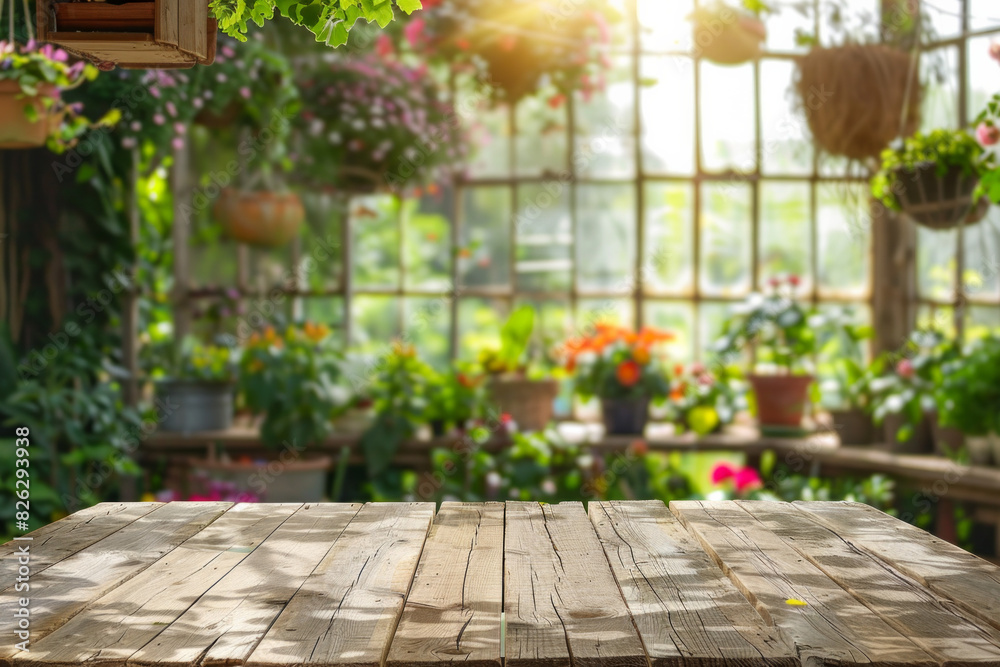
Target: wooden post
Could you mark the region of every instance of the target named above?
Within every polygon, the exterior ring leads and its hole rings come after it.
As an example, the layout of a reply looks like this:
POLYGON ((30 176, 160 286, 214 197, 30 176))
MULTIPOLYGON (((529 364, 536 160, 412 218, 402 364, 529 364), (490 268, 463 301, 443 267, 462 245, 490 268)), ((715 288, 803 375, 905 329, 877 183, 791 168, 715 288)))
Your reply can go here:
POLYGON ((873 325, 875 332, 874 353, 895 351, 905 342, 916 321, 915 315, 917 296, 915 267, 916 247, 916 231, 913 223, 903 216, 889 210, 873 199, 870 203, 873 245, 872 259, 873 265, 873 325))

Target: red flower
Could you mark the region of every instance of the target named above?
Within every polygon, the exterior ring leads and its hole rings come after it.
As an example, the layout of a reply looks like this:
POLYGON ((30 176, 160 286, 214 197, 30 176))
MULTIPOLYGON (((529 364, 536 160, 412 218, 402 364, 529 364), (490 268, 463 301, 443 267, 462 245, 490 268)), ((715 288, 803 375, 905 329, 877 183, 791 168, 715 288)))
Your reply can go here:
POLYGON ((899 376, 905 379, 912 379, 915 374, 915 370, 911 361, 907 359, 902 359, 897 365, 897 372, 899 376))
POLYGON ((648 443, 644 440, 638 439, 632 442, 629 446, 629 451, 635 456, 644 456, 648 453, 649 449, 648 443))
POLYGON ((734 483, 737 491, 742 492, 762 487, 762 481, 756 470, 750 467, 743 467, 734 474, 734 483))
POLYGON ((717 485, 736 476, 736 470, 729 464, 724 462, 716 465, 711 474, 711 480, 714 485, 717 485))
POLYGON ((616 377, 620 384, 626 387, 631 387, 639 382, 641 375, 641 367, 634 361, 628 360, 619 364, 616 370, 616 377))
POLYGON ((787 279, 789 284, 793 287, 799 286, 801 282, 800 276, 794 275, 789 275, 787 279))

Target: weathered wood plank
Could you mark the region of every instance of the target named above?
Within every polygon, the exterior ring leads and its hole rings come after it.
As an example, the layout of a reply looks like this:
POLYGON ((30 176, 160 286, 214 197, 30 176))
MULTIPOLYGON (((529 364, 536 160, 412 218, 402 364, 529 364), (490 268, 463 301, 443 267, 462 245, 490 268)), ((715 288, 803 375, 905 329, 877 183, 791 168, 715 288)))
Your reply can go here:
MULTIPOLYGON (((105 538, 47 568, 41 575, 32 578, 30 591, 31 609, 31 642, 38 642, 64 624, 93 601, 131 579, 221 516, 233 504, 221 503, 170 503, 155 509, 105 538)), ((0 657, 21 654, 14 647, 15 641, 8 634, 0 651, 0 657)))
POLYGON ((660 501, 620 502, 589 503, 589 515, 595 526, 616 579, 629 608, 653 667, 683 666, 764 665, 799 666, 793 646, 768 625, 660 501))
POLYGON ((815 520, 828 527, 846 541, 870 553, 938 594, 951 600, 967 614, 989 623, 1000 630, 1000 568, 922 530, 861 503, 839 502, 796 502, 795 507, 806 512, 815 520))
POLYGON ((803 664, 937 665, 938 661, 871 612, 837 584, 733 502, 672 501, 669 508, 699 540, 709 554, 765 618, 770 619, 795 645, 803 664))
POLYGON ((443 504, 433 523, 387 657, 386 667, 406 667, 459 661, 470 667, 498 667, 501 663, 501 634, 504 510, 503 503, 468 504, 447 502, 443 504))
POLYGON ((204 530, 185 542, 130 580, 94 602, 64 625, 31 647, 30 653, 20 655, 16 665, 47 667, 84 665, 124 666, 128 658, 152 640, 259 545, 298 508, 298 504, 241 504, 231 509, 204 530))
MULTIPOLYGON (((434 503, 374 503, 365 505, 294 596, 246 663, 247 667, 260 667, 276 665, 340 665, 364 667, 377 667, 383 663, 405 602, 434 512, 434 503)), ((213 647, 205 660, 220 663, 223 656, 213 647)))
POLYGON ((240 664, 251 652, 302 583, 327 553, 359 509, 359 505, 341 504, 320 504, 300 507, 254 550, 149 643, 131 657, 128 665, 187 666, 198 664, 240 664))
POLYGON ((761 524, 834 581, 887 623, 944 664, 972 664, 984 662, 1000 663, 1000 632, 986 623, 970 621, 955 610, 954 606, 889 566, 850 544, 833 532, 810 519, 809 515, 786 503, 738 501, 739 506, 757 519, 761 524))
POLYGON ((580 503, 571 502, 552 505, 524 502, 509 502, 506 507, 505 576, 506 664, 513 667, 614 665, 618 667, 647 665, 647 659, 631 617, 619 590, 596 533, 580 503))
POLYGON ((141 517, 162 506, 162 503, 102 503, 81 510, 27 534, 33 540, 13 541, 0 545, 0 573, 4 584, 13 581, 18 567, 18 548, 29 545, 31 560, 30 564, 32 575, 36 576, 44 570, 121 529, 141 517))

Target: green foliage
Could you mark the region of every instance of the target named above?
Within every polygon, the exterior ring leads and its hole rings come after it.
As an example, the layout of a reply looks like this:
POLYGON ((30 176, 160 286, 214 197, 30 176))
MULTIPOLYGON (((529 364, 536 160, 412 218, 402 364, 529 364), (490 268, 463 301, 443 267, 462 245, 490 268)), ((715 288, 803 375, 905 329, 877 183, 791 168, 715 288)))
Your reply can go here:
POLYGON ((439 422, 446 427, 462 428, 469 420, 485 417, 486 405, 484 378, 476 375, 475 370, 467 364, 457 364, 454 368, 444 373, 434 375, 428 389, 428 405, 424 415, 428 422, 439 422))
POLYGON ((513 311, 500 329, 500 348, 495 350, 489 349, 482 352, 479 360, 487 371, 495 374, 516 373, 524 370, 528 362, 527 355, 528 350, 534 328, 535 314, 533 306, 524 305, 513 311))
POLYGON ((320 443, 334 431, 333 419, 351 405, 350 390, 343 384, 343 355, 325 327, 306 324, 303 329, 291 327, 280 337, 271 329, 251 337, 246 346, 240 363, 239 386, 248 408, 256 414, 264 414, 261 430, 261 439, 266 446, 276 448, 286 446, 301 448, 320 443))
POLYGON ((974 342, 966 355, 951 360, 943 366, 937 393, 941 423, 959 428, 963 433, 971 435, 985 435, 989 433, 1000 433, 1000 335, 994 334, 974 342))
POLYGON ((873 336, 872 326, 855 323, 853 311, 846 309, 832 309, 824 313, 826 323, 824 340, 819 351, 820 360, 817 367, 822 399, 827 406, 832 408, 843 407, 865 409, 870 399, 866 380, 866 370, 862 348, 862 344, 873 336))
POLYGON ((994 161, 992 156, 984 156, 983 148, 966 131, 939 129, 926 134, 918 133, 904 140, 902 146, 884 149, 881 158, 881 167, 871 181, 871 193, 888 208, 898 211, 900 206, 897 196, 902 187, 902 178, 912 178, 915 168, 928 163, 933 163, 939 176, 946 174, 952 168, 959 168, 967 176, 977 175, 994 161))
POLYGON ((721 428, 734 420, 737 411, 746 407, 745 393, 739 384, 740 376, 737 370, 730 367, 720 366, 711 372, 700 364, 693 364, 686 368, 678 366, 673 377, 668 410, 669 420, 677 424, 680 429, 692 431, 701 437, 721 428))
POLYGON ((335 47, 346 43, 351 29, 360 18, 384 28, 394 19, 394 6, 408 15, 422 7, 420 0, 212 0, 210 6, 223 32, 241 41, 245 41, 249 21, 263 27, 264 22, 273 18, 275 9, 294 23, 308 28, 315 36, 317 41, 335 47))
POLYGON ((139 339, 144 343, 140 350, 140 365, 148 376, 155 379, 198 380, 209 382, 233 382, 236 377, 236 370, 239 359, 239 349, 217 345, 204 345, 193 337, 189 336, 180 341, 173 340, 171 323, 158 323, 139 339))

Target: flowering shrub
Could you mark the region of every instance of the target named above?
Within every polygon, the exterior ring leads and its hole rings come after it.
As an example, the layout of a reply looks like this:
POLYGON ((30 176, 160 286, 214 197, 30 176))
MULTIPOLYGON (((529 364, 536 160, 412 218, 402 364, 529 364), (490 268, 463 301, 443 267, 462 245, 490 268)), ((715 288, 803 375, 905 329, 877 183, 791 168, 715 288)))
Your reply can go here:
MULTIPOLYGON (((545 88, 547 82, 557 91, 549 100, 556 106, 575 90, 581 91, 585 99, 604 86, 606 70, 612 65, 609 55, 612 39, 610 24, 620 18, 605 0, 577 0, 573 4, 534 0, 455 0, 448 2, 424 1, 425 10, 396 31, 396 41, 401 47, 459 71, 472 71, 492 88, 497 97, 511 103, 545 88)), ((379 45, 383 51, 389 50, 384 39, 379 45)))
POLYGON ((735 467, 727 463, 723 462, 716 465, 713 469, 711 475, 712 484, 732 494, 734 492, 736 497, 744 497, 751 492, 763 488, 763 482, 757 470, 749 466, 735 467))
POLYGON ((321 188, 370 190, 381 185, 399 191, 408 186, 443 178, 451 165, 462 162, 466 153, 463 135, 452 107, 442 100, 438 87, 423 69, 413 69, 398 63, 382 62, 373 55, 359 58, 333 58, 311 72, 298 84, 304 101, 298 123, 302 140, 295 157, 301 180, 321 188))
POLYGON ((637 332, 606 323, 597 323, 594 334, 569 340, 563 345, 567 371, 575 374, 576 379, 575 390, 585 398, 596 396, 600 398, 649 398, 666 396, 669 390, 667 377, 659 362, 654 356, 654 348, 660 343, 674 339, 673 335, 667 332, 647 327, 637 332))
POLYGON ((733 386, 727 369, 720 367, 717 374, 710 371, 702 364, 695 363, 685 367, 679 364, 675 366, 668 405, 671 420, 683 429, 692 431, 699 435, 706 435, 732 422, 742 400, 742 396, 733 386))

